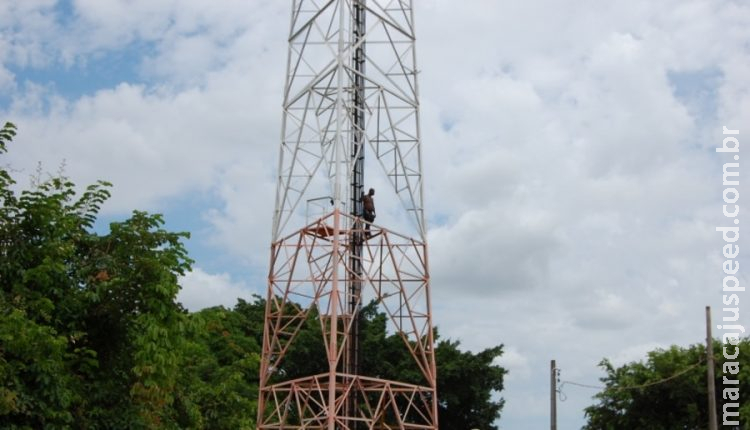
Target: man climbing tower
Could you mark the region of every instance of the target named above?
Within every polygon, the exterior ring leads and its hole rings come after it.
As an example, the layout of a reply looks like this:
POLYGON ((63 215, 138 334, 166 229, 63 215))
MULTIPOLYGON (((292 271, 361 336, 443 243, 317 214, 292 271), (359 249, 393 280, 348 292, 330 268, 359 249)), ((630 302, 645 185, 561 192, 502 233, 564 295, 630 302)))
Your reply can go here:
POLYGON ((362 216, 366 222, 365 229, 366 237, 370 238, 370 225, 374 220, 376 216, 373 197, 375 193, 375 189, 370 188, 368 193, 361 196, 361 200, 363 204, 363 212, 362 216))

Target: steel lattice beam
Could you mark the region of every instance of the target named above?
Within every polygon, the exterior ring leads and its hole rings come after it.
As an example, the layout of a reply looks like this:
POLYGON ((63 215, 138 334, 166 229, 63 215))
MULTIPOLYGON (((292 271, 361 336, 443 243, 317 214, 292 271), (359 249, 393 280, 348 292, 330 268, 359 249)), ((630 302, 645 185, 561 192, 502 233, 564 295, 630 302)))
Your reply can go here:
MULTIPOLYGON (((261 375, 260 428, 282 428, 273 426, 285 421, 284 428, 323 428, 300 421, 297 427, 283 419, 302 416, 327 417, 325 407, 334 406, 336 421, 365 423, 379 416, 385 424, 387 417, 399 416, 402 422, 387 422, 388 428, 429 428, 436 423, 435 361, 429 299, 429 277, 427 271, 427 251, 424 243, 373 224, 370 229, 370 238, 366 236, 362 220, 336 211, 273 243, 265 323, 261 375), (403 340, 425 382, 424 387, 345 373, 343 364, 353 320, 349 300, 354 300, 357 310, 363 300, 377 301, 390 320, 390 325, 403 340), (328 347, 327 356, 309 358, 329 361, 333 373, 273 384, 272 379, 283 366, 285 355, 314 309, 318 317, 323 343, 328 347), (382 396, 398 387, 408 387, 411 401, 389 399, 387 404, 394 412, 388 414, 371 405, 373 392, 382 396), (361 245, 361 273, 354 272, 345 263, 350 256, 352 239, 361 245), (353 390, 358 392, 359 406, 354 412, 342 410, 339 406, 353 390), (360 297, 346 297, 342 286, 356 281, 363 287, 360 297), (287 416, 280 413, 292 403, 305 414, 287 416), (353 228, 335 228, 340 225, 352 224, 353 228), (325 399, 333 391, 332 402, 325 399)), ((346 425, 336 425, 342 429, 351 429, 346 425)))
POLYGON ((422 196, 421 146, 414 25, 411 0, 293 0, 277 184, 260 375, 258 429, 437 429, 436 368, 431 314, 428 262, 422 196), (389 319, 389 329, 400 336, 423 382, 415 385, 360 374, 358 343, 358 318, 362 304, 375 301, 389 319), (358 194, 362 192, 365 153, 375 169, 386 178, 414 224, 417 239, 362 221, 358 194), (316 317, 325 354, 308 359, 327 363, 327 372, 285 381, 285 359, 298 336, 311 319, 316 317), (310 217, 310 205, 322 208, 316 216, 310 217))

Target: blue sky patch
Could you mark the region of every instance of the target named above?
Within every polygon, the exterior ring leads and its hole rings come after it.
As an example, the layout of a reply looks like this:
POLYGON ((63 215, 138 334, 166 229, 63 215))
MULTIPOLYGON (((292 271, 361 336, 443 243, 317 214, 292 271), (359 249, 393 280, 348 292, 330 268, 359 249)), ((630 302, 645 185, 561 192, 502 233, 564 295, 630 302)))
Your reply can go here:
MULTIPOLYGON (((30 67, 20 68, 14 65, 9 65, 8 69, 16 75, 16 81, 22 85, 29 82, 50 87, 59 95, 68 99, 76 99, 86 95, 90 95, 101 89, 115 87, 122 82, 135 83, 141 83, 145 81, 139 71, 142 59, 155 49, 152 43, 140 42, 115 50, 103 51, 87 57, 86 62, 76 62, 73 66, 66 67, 56 61, 46 68, 34 68, 30 67)), ((10 100, 6 96, 4 100, 0 100, 5 106, 10 100)))
POLYGON ((724 76, 722 72, 719 68, 714 67, 704 69, 688 71, 668 71, 667 76, 673 91, 674 96, 687 107, 689 112, 700 125, 704 125, 708 121, 715 119, 717 115, 718 103, 718 91, 724 76))

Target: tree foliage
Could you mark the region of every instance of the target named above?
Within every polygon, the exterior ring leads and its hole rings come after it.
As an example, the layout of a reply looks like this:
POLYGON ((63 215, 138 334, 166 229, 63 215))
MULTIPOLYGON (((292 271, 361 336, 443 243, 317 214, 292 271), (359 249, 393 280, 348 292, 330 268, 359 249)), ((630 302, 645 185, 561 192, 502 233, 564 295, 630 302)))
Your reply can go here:
MULTIPOLYGON (((169 408, 180 362, 180 349, 187 315, 174 300, 179 289, 177 280, 191 265, 181 241, 187 234, 164 231, 162 217, 135 211, 127 221, 112 223, 108 234, 100 235, 92 231, 100 207, 109 196, 110 183, 100 182, 87 187, 79 196, 72 182, 60 176, 38 183, 34 188, 16 193, 11 188, 14 182, 7 170, 2 169, 0 186, 2 209, 0 216, 0 283, 2 290, 0 297, 0 333, 3 338, 0 365, 3 389, 0 411, 8 428, 58 428, 73 425, 88 428, 159 428, 170 422, 169 408)), ((4 152, 16 129, 7 124, 0 135, 4 152)))
MULTIPOLYGON (((453 429, 470 428, 496 429, 494 422, 499 419, 504 400, 498 396, 503 389, 505 369, 495 363, 495 359, 502 355, 502 344, 476 353, 460 350, 460 341, 441 340, 436 330, 434 335, 436 342, 435 350, 437 367, 439 421, 441 428, 453 429)), ((423 383, 422 377, 402 339, 398 334, 387 332, 387 315, 377 311, 376 305, 372 304, 363 309, 361 322, 363 359, 362 367, 364 374, 379 375, 385 378, 418 384, 423 383)))
MULTIPOLYGON (((629 428, 644 428, 659 430, 706 429, 708 421, 708 407, 706 378, 705 345, 697 344, 686 348, 674 346, 649 352, 645 362, 632 362, 616 368, 606 358, 600 364, 607 374, 601 380, 605 385, 605 389, 595 396, 597 403, 586 408, 587 423, 584 430, 611 430, 629 428)), ((736 387, 736 385, 724 385, 723 376, 739 380, 739 389, 741 393, 750 391, 750 340, 742 339, 738 347, 740 370, 739 375, 723 374, 723 364, 730 360, 725 359, 719 341, 714 341, 714 356, 716 361, 715 382, 717 397, 717 415, 722 426, 722 393, 724 387, 736 387)), ((741 399, 740 428, 748 428, 747 418, 750 414, 750 400, 741 399)))
POLYGON ((234 429, 253 429, 257 410, 258 371, 260 348, 252 328, 254 324, 241 312, 218 307, 205 309, 190 316, 192 324, 188 338, 187 347, 183 349, 183 365, 179 379, 178 389, 175 395, 175 408, 181 428, 234 429))
MULTIPOLYGON (((178 278, 190 269, 191 262, 182 243, 188 234, 165 231, 162 216, 135 211, 128 220, 111 223, 107 234, 97 234, 93 230, 99 209, 110 195, 108 182, 97 182, 78 194, 73 183, 60 175, 38 183, 32 189, 13 192, 14 181, 6 168, 0 171, 0 286, 0 420, 3 428, 196 428, 252 428, 253 418, 233 419, 239 413, 252 418, 253 380, 257 371, 257 344, 238 341, 242 352, 222 359, 216 343, 240 323, 229 323, 227 330, 215 331, 222 319, 215 315, 189 315, 175 300, 179 289, 178 278), (239 401, 236 393, 245 393, 239 401)), ((0 133, 0 151, 5 152, 16 131, 10 123, 0 133)))
MULTIPOLYGON (((0 427, 11 429, 253 429, 257 412, 258 378, 265 302, 258 298, 250 303, 240 299, 234 309, 211 308, 190 314, 176 301, 180 278, 192 266, 183 243, 189 234, 166 231, 161 215, 135 211, 127 220, 111 223, 107 233, 97 233, 94 228, 100 208, 110 196, 110 183, 100 181, 78 192, 73 182, 60 175, 38 182, 30 189, 18 191, 8 168, 0 168, 0 427)), ((502 389, 505 370, 492 362, 502 353, 501 345, 475 354, 459 350, 459 342, 442 339, 436 347, 442 428, 492 428, 504 402, 497 396, 502 389)), ((400 336, 386 332, 387 317, 370 305, 362 312, 363 371, 404 382, 420 379, 400 336)), ((326 362, 311 357, 325 356, 316 312, 312 313, 285 360, 283 370, 287 377, 325 372, 326 362)), ((9 122, 0 131, 0 156, 6 152, 17 130, 9 122)))

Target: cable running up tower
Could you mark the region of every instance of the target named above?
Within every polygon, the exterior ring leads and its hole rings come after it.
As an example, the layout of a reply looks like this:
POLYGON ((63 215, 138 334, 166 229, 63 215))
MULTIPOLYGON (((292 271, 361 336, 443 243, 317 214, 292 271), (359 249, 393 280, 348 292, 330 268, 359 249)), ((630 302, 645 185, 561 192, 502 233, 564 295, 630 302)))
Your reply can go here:
POLYGON ((421 148, 413 8, 411 0, 293 0, 292 8, 281 142, 261 364, 258 429, 437 429, 436 371, 430 305, 429 278, 422 195, 421 148), (418 384, 383 379, 363 367, 359 331, 361 306, 374 301, 389 318, 388 330, 399 335, 414 361, 414 372, 423 376, 418 384), (411 220, 413 235, 401 234, 363 220, 362 197, 367 166, 369 184, 390 184, 390 195, 401 201, 404 217, 391 210, 387 214, 395 221, 411 220), (321 354, 307 358, 321 369, 313 375, 290 374, 284 361, 302 329, 308 330, 313 320, 320 328, 321 354), (310 209, 321 202, 330 203, 313 215, 310 209))
MULTIPOLYGON (((365 150, 364 146, 365 126, 365 105, 364 101, 365 93, 365 42, 364 37, 366 32, 364 0, 353 1, 353 19, 352 32, 353 52, 352 65, 354 69, 352 126, 352 144, 350 152, 352 158, 353 168, 351 179, 350 215, 355 219, 362 216, 364 212, 364 207, 362 197, 364 193, 364 164, 365 150)), ((349 343, 348 354, 345 358, 345 373, 353 375, 359 375, 360 345, 360 323, 359 312, 361 308, 361 280, 363 273, 362 263, 363 239, 360 234, 351 234, 349 246, 351 250, 349 261, 350 270, 353 275, 350 282, 349 295, 349 313, 352 319, 349 334, 349 343)), ((358 395, 357 391, 353 391, 347 401, 347 416, 356 416, 357 411, 358 395)), ((350 428, 358 430, 358 421, 352 421, 350 428)))

